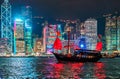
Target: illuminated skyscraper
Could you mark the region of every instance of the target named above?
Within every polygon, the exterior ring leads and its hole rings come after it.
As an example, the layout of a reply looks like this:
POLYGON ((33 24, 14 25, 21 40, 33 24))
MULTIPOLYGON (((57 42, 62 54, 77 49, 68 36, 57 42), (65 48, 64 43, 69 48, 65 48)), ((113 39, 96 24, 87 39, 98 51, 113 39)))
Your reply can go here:
POLYGON ((24 18, 25 24, 25 32, 24 30, 25 35, 26 47, 26 54, 31 55, 33 53, 32 46, 32 8, 29 6, 25 6, 23 7, 22 8, 22 14, 24 18))
POLYGON ((1 38, 6 38, 8 40, 7 44, 8 52, 6 53, 12 53, 13 52, 12 48, 13 49, 12 45, 13 47, 13 27, 11 25, 11 6, 9 2, 9 0, 4 0, 3 4, 1 6, 1 38))
POLYGON ((86 23, 84 25, 85 29, 86 43, 86 48, 88 49, 95 50, 96 45, 97 41, 97 20, 93 19, 88 19, 84 22, 86 23))
POLYGON ((24 33, 24 21, 20 19, 15 19, 14 24, 14 55, 18 54, 22 54, 20 53, 25 54, 25 46, 24 33))
POLYGON ((111 17, 110 16, 106 18, 106 25, 105 29, 106 43, 106 48, 108 51, 111 50, 115 51, 118 50, 120 51, 120 16, 118 17, 115 16, 111 17))

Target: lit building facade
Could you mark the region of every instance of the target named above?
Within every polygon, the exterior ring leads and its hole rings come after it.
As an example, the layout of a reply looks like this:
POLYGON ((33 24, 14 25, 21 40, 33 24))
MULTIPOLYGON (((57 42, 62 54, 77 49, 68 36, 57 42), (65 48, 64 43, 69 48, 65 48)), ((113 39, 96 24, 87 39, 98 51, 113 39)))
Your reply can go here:
POLYGON ((46 36, 47 24, 45 24, 45 27, 43 29, 43 49, 45 53, 46 51, 46 44, 47 40, 46 42, 46 36))
POLYGON ((22 53, 20 54, 25 54, 25 46, 24 33, 24 21, 20 19, 16 19, 14 22, 14 55, 18 54, 22 53))
POLYGON ((50 53, 54 50, 53 47, 54 42, 57 36, 57 31, 58 31, 60 35, 59 36, 59 37, 62 41, 63 37, 62 39, 62 32, 61 25, 49 25, 47 23, 43 29, 43 45, 45 52, 50 53))
POLYGON ((47 29, 47 41, 46 39, 47 43, 46 45, 47 51, 47 53, 51 53, 53 50, 53 45, 56 38, 56 33, 57 25, 49 25, 47 29))
POLYGON ((35 41, 34 47, 34 51, 37 56, 42 55, 40 54, 44 53, 43 40, 42 38, 37 38, 35 41))
POLYGON ((67 34, 68 35, 66 30, 68 29, 66 28, 70 27, 71 31, 70 32, 70 39, 72 40, 76 40, 80 35, 80 21, 79 20, 71 22, 66 22, 66 24, 64 28, 65 34, 67 38, 67 34))
POLYGON ((95 50, 95 49, 97 42, 97 20, 93 19, 87 19, 84 24, 85 30, 85 36, 86 40, 85 38, 86 44, 86 49, 95 50))
POLYGON ((9 53, 6 52, 9 52, 7 46, 7 44, 8 40, 4 38, 1 38, 0 41, 0 56, 7 56, 5 55, 9 53))
POLYGON ((32 42, 32 8, 29 6, 26 6, 22 7, 22 14, 24 18, 25 26, 25 32, 24 30, 25 38, 25 47, 26 53, 27 55, 31 55, 33 52, 32 47, 33 49, 32 42))
POLYGON ((79 30, 80 34, 81 35, 83 36, 86 35, 86 31, 84 23, 81 23, 80 26, 80 32, 79 30))
POLYGON ((120 51, 120 16, 118 17, 115 16, 111 17, 107 17, 106 20, 105 35, 106 39, 106 50, 111 51, 116 51, 116 50, 120 51))

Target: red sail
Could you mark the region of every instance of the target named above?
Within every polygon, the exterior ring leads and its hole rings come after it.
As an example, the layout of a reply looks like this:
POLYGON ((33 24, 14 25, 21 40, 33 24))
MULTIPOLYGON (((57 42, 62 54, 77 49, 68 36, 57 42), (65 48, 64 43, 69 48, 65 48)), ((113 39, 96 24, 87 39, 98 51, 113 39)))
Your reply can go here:
POLYGON ((101 51, 102 49, 102 42, 98 42, 96 46, 96 50, 98 51, 101 51))
POLYGON ((58 38, 56 38, 56 39, 53 46, 54 49, 61 50, 62 48, 62 44, 60 39, 58 38))

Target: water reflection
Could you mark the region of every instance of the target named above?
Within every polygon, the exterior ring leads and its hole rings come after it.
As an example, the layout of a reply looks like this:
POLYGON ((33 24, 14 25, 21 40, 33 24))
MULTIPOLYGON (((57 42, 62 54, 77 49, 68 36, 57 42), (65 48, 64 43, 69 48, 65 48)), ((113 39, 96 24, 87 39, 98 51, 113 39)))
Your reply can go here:
POLYGON ((54 79, 52 78, 57 79, 80 79, 85 78, 100 79, 105 79, 106 77, 104 67, 104 63, 100 62, 96 62, 98 63, 66 63, 68 64, 64 63, 54 63, 50 65, 52 66, 48 67, 49 66, 45 67, 45 71, 46 69, 48 73, 47 74, 43 74, 46 75, 46 78, 50 78, 54 79))
POLYGON ((46 78, 50 78, 59 79, 66 79, 71 78, 72 79, 77 78, 75 79, 80 79, 79 75, 82 71, 83 70, 82 66, 83 68, 83 63, 66 63, 68 64, 60 63, 55 63, 51 64, 52 68, 48 67, 48 66, 44 68, 46 68, 45 71, 46 69, 48 73, 44 75, 46 75, 46 78))
POLYGON ((57 63, 57 60, 54 58, 0 58, 0 79, 108 79, 120 79, 120 64, 119 62, 120 58, 114 59, 102 59, 101 62, 91 63, 57 63))
POLYGON ((1 71, 0 72, 1 72, 0 76, 1 78, 0 79, 2 78, 3 79, 16 79, 29 78, 27 77, 31 78, 35 78, 33 77, 36 76, 36 73, 33 66, 31 65, 35 63, 32 62, 34 61, 31 57, 30 59, 28 58, 4 58, 2 59, 1 59, 0 63, 1 63, 0 67, 1 71))
POLYGON ((97 78, 98 79, 105 79, 106 77, 104 67, 105 66, 104 63, 100 62, 96 62, 98 63, 95 63, 94 70, 95 75, 97 78))

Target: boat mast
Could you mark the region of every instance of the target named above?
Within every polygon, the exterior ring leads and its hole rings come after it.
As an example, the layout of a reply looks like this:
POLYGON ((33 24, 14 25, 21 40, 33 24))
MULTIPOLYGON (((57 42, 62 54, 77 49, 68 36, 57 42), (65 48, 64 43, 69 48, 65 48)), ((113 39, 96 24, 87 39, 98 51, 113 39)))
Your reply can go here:
POLYGON ((68 54, 72 53, 70 51, 70 43, 69 45, 70 39, 70 35, 71 27, 69 27, 67 28, 68 36, 68 54))

